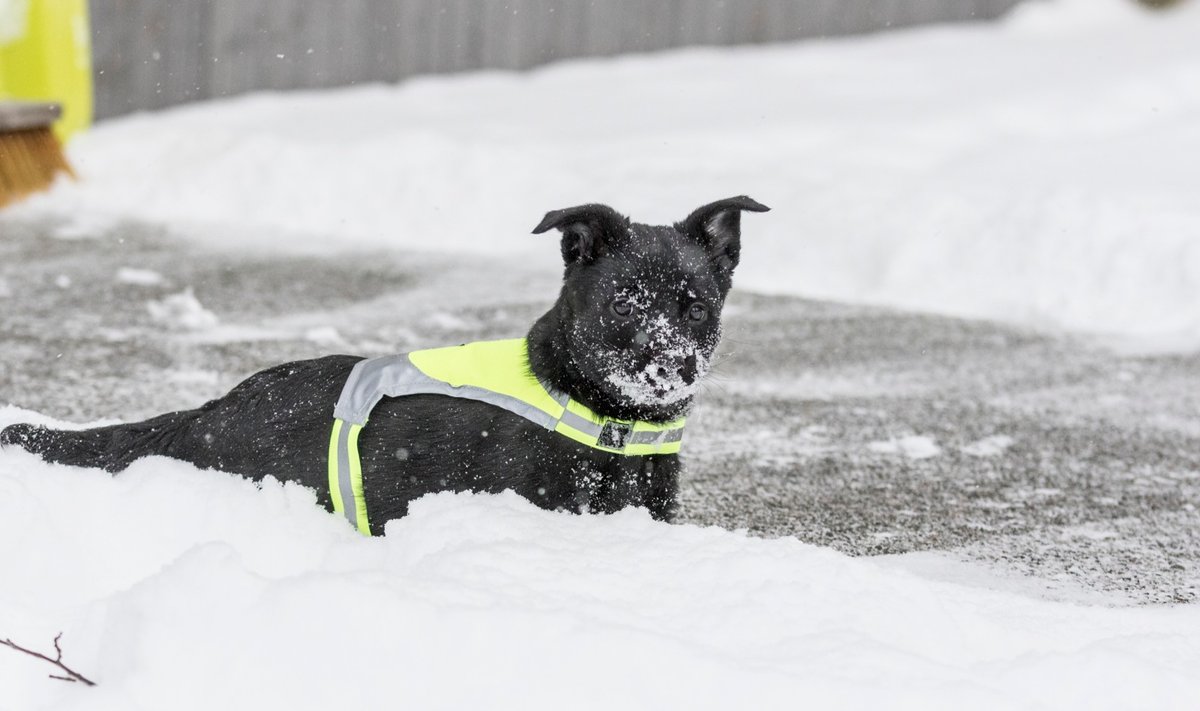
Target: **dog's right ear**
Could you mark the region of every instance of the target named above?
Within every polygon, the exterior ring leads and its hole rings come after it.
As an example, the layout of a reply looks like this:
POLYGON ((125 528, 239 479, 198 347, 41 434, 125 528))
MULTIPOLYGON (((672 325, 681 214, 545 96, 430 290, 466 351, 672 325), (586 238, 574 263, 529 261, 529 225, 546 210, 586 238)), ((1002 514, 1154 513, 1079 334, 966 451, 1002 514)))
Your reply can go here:
POLYGON ((713 202, 696 209, 681 223, 674 226, 703 246, 708 253, 710 261, 718 272, 728 276, 738 264, 740 256, 740 219, 742 211, 765 212, 771 209, 744 195, 713 202))
POLYGON ((608 206, 600 204, 588 204, 549 212, 532 232, 539 235, 551 229, 559 229, 562 233, 561 249, 564 263, 568 265, 576 263, 589 264, 605 254, 626 235, 629 227, 629 219, 608 206))

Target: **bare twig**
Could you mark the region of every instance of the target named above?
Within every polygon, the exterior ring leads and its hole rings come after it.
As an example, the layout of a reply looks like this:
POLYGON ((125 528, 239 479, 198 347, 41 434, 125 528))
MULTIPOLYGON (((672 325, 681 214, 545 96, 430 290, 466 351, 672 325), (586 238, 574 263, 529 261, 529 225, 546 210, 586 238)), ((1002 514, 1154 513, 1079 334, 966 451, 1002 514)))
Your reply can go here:
POLYGON ((66 674, 66 676, 50 674, 49 678, 71 682, 81 682, 88 686, 96 686, 94 682, 65 665, 62 660, 63 653, 60 646, 61 632, 54 638, 53 642, 57 657, 52 659, 48 656, 26 648, 15 643, 10 639, 0 639, 0 645, 9 647, 15 650, 53 664, 66 674))

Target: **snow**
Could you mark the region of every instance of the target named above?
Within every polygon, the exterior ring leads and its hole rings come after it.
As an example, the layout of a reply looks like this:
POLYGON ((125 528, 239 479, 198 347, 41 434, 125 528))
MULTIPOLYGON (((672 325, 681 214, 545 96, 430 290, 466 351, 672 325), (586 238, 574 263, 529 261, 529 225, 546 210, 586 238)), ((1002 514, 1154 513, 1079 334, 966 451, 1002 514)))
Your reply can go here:
POLYGON ((1145 12, 1132 3, 1089 0, 1057 0, 1053 3, 1033 2, 1016 7, 1009 15, 1009 24, 1025 31, 1058 35, 1068 33, 1115 27, 1140 22, 1145 18, 1145 12))
POLYGON ((152 270, 142 269, 130 267, 122 267, 117 272, 114 279, 119 283, 140 286, 158 286, 164 283, 164 279, 161 274, 152 270))
POLYGON ((973 457, 993 457, 1003 454, 1006 449, 1012 445, 1014 441, 1012 437, 1005 435, 992 435, 973 442, 961 448, 962 452, 973 457))
POLYGON ((169 328, 190 331, 202 331, 212 329, 220 323, 218 317, 203 306, 195 296, 193 290, 189 287, 182 292, 165 297, 160 300, 147 302, 147 309, 153 319, 169 328))
POLYGON ((602 347, 603 361, 611 371, 604 379, 624 397, 635 403, 648 405, 677 403, 696 395, 710 366, 710 359, 705 352, 711 352, 712 344, 708 343, 708 348, 662 313, 650 317, 642 304, 649 303, 649 295, 643 294, 640 299, 629 299, 633 309, 631 316, 639 328, 636 338, 638 343, 651 345, 652 351, 661 355, 662 360, 649 362, 640 370, 630 372, 628 364, 629 354, 621 350, 602 347), (689 381, 679 365, 689 358, 696 362, 694 377, 689 381))
POLYGON ((327 326, 307 329, 304 334, 304 338, 313 342, 328 346, 344 347, 347 343, 335 327, 327 326))
POLYGON ((882 441, 868 443, 867 448, 871 451, 883 454, 897 454, 914 459, 923 459, 941 455, 941 449, 932 437, 920 435, 910 435, 882 441))
MULTIPOLYGON (((316 93, 258 95, 110 121, 70 146, 82 181, 62 184, 13 213, 51 217, 64 238, 109 239, 127 219, 160 224, 171 234, 228 250, 341 252, 380 249, 489 253, 557 269, 557 245, 527 234, 544 210, 603 200, 645 222, 672 222, 706 201, 745 192, 775 209, 748 217, 738 287, 878 303, 1182 346, 1200 344, 1200 180, 1200 3, 1154 18, 1115 0, 1065 0, 1026 6, 1004 23, 767 48, 691 51, 562 65, 527 74, 492 73, 316 93)), ((0 450, 0 635, 45 651, 61 629, 68 663, 101 683, 90 690, 46 679, 47 665, 0 648, 0 709, 381 708, 652 708, 1193 708, 1200 691, 1200 606, 1106 607, 1103 599, 1049 600, 1026 588, 926 561, 856 559, 791 539, 763 540, 720 529, 661 525, 641 511, 582 516, 544 512, 513 496, 428 496, 378 539, 364 539, 316 505, 313 491, 268 480, 261 485, 162 459, 142 460, 121 476, 45 464, 22 451, 0 450)), ((190 290, 147 303, 155 319, 199 342, 246 338, 246 331, 221 326, 190 290)), ((929 435, 910 435, 866 445, 884 456, 935 457, 942 450, 929 435)), ((995 456, 1013 441, 997 434, 963 448, 969 456, 995 456)), ((4 406, 0 425, 47 418, 4 406)), ((129 285, 158 285, 130 267, 114 278, 129 285)), ((330 327, 306 332, 317 343, 342 340, 330 327)), ((177 382, 208 382, 209 371, 180 371, 177 382)), ((1079 526, 1071 536, 1110 536, 1109 531, 1079 526)))
MULTIPOLYGON (((143 459, 121 476, 46 464, 21 451, 0 451, 0 558, 6 562, 0 593, 0 635, 42 650, 62 630, 66 663, 101 684, 88 690, 45 679, 46 665, 0 648, 0 684, 5 708, 169 709, 378 707, 443 708, 794 708, 798 698, 816 708, 1191 708, 1200 690, 1200 607, 1112 608, 1042 600, 1024 594, 923 578, 890 561, 852 558, 790 539, 762 540, 719 529, 657 523, 641 510, 583 516, 542 511, 515 496, 437 495, 418 501, 407 518, 389 523, 386 538, 365 539, 316 505, 312 491, 268 480, 261 485, 164 459, 143 459)), ((0 424, 41 417, 9 407, 0 410, 0 424)))

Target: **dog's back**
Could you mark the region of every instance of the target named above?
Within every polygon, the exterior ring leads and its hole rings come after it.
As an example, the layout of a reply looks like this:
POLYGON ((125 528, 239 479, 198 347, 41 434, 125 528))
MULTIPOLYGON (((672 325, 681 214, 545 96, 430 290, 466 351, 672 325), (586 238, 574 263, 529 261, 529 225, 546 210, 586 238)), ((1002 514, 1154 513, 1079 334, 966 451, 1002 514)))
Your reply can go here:
MULTIPOLYGON (((297 474, 323 465, 323 444, 327 445, 329 414, 347 374, 361 358, 350 356, 331 356, 284 364, 254 374, 224 396, 193 410, 172 412, 139 422, 81 430, 58 430, 24 424, 13 425, 0 432, 0 444, 20 446, 50 461, 69 465, 95 467, 116 473, 143 456, 162 455, 190 462, 200 467, 247 474, 257 479, 270 475, 291 479, 297 474)), ((315 477, 306 477, 308 486, 318 483, 315 477)))

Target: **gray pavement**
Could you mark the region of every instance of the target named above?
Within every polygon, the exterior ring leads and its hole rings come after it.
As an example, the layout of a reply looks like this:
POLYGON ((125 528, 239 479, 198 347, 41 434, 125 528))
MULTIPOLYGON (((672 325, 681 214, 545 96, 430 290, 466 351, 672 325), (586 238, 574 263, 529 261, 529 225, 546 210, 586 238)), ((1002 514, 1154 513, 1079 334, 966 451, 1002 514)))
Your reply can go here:
MULTIPOLYGON (((1001 325, 793 298, 734 292, 727 307, 722 355, 701 397, 684 449, 688 464, 681 519, 772 536, 786 535, 860 556, 934 550, 941 561, 970 561, 1002 579, 1021 578, 1047 596, 1078 597, 1081 590, 1111 604, 1194 601, 1200 586, 1200 355, 1124 355, 1083 339, 1035 333, 1001 325)), ((399 253, 336 258, 213 254, 141 225, 118 225, 97 240, 52 238, 58 225, 0 217, 0 401, 72 421, 129 420, 202 403, 258 369, 287 360, 340 352, 373 354, 482 338, 520 335, 555 296, 556 275, 491 260, 399 253), (189 288, 218 324, 190 330, 150 308, 189 288)))

